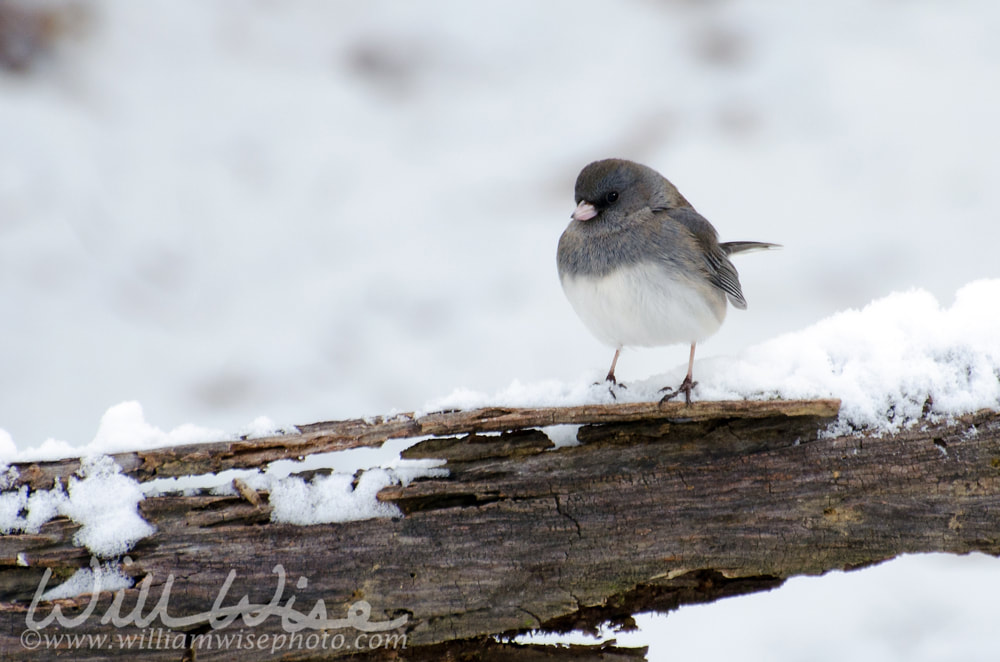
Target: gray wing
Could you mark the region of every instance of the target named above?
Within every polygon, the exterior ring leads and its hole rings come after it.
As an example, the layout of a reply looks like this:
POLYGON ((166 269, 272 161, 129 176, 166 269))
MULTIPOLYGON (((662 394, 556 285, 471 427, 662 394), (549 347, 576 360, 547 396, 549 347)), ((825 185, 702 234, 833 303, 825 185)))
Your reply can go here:
POLYGON ((709 281, 724 292, 733 306, 740 309, 746 309, 747 304, 742 292, 737 271, 728 258, 729 252, 738 252, 738 250, 728 251, 718 241, 717 232, 710 223, 693 209, 681 207, 682 208, 654 209, 657 215, 663 214, 665 222, 669 219, 682 226, 690 232, 697 246, 697 253, 702 257, 709 281))

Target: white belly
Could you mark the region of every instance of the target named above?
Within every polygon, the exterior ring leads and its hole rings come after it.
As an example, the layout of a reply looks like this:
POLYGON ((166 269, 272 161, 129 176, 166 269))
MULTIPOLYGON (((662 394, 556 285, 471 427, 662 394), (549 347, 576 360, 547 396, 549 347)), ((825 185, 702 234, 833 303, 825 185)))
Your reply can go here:
POLYGON ((705 283, 699 283, 670 274, 657 265, 650 263, 640 263, 616 271, 604 277, 568 276, 562 278, 563 289, 573 308, 593 335, 602 342, 613 347, 634 346, 656 346, 701 341, 716 332, 726 315, 725 293, 705 283))

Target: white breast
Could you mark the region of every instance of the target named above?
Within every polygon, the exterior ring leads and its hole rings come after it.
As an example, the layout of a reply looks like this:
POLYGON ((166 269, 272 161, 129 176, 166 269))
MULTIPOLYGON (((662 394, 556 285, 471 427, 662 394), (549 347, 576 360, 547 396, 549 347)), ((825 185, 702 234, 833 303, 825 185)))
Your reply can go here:
POLYGON ((705 282, 697 282, 671 272, 656 264, 647 262, 625 267, 603 277, 567 276, 562 278, 563 289, 575 311, 590 331, 598 340, 613 347, 634 346, 654 346, 698 342, 713 334, 720 326, 726 314, 726 301, 724 293, 705 282))

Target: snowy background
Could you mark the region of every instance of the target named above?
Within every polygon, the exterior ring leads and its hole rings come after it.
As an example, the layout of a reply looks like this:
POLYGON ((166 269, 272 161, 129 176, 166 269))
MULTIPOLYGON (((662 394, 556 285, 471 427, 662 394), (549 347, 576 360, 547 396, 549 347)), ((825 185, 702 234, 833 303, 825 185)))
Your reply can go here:
MULTIPOLYGON (((423 408, 460 388, 494 394, 517 382, 587 383, 604 375, 612 353, 591 338, 563 298, 555 271, 555 246, 573 208, 573 179, 586 162, 610 156, 633 158, 663 171, 728 240, 774 240, 786 248, 737 260, 749 310, 732 312, 722 330, 698 349, 716 375, 728 355, 895 292, 921 288, 947 309, 962 285, 999 276, 1000 200, 992 191, 1000 177, 999 5, 989 0, 813 3, 729 1, 335 3, 300 1, 77 3, 77 21, 26 73, 0 71, 0 425, 20 449, 54 438, 80 447, 95 438, 103 412, 124 400, 138 400, 151 424, 167 431, 187 423, 233 432, 262 414, 284 425, 423 408)), ((994 624, 981 619, 1000 586, 1000 563, 989 558, 906 559, 858 573, 797 580, 782 590, 646 620, 639 642, 653 645, 651 659, 912 660, 997 658, 994 624)), ((625 352, 617 371, 625 382, 683 373, 686 347, 625 352)))

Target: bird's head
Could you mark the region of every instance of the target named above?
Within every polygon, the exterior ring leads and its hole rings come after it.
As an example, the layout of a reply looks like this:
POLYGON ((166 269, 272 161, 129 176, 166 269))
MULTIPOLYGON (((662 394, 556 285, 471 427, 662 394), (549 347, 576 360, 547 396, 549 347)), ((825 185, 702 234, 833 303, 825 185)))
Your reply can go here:
POLYGON ((690 207, 690 205, 669 181, 653 169, 634 162, 621 159, 607 159, 590 163, 580 173, 576 181, 575 194, 577 206, 571 216, 573 220, 583 222, 604 220, 618 222, 643 209, 690 207))

